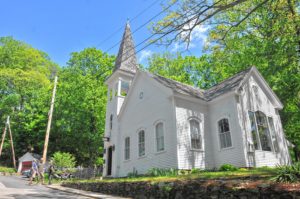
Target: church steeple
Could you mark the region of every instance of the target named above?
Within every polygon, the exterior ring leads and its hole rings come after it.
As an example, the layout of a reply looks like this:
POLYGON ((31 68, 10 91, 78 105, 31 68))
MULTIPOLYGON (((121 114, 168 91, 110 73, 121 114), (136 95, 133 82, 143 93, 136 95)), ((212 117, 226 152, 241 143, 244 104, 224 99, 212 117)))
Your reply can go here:
POLYGON ((118 68, 119 69, 135 73, 137 69, 137 63, 135 47, 133 40, 132 35, 130 28, 129 22, 127 21, 125 29, 122 40, 120 46, 116 61, 114 70, 115 72, 118 68))

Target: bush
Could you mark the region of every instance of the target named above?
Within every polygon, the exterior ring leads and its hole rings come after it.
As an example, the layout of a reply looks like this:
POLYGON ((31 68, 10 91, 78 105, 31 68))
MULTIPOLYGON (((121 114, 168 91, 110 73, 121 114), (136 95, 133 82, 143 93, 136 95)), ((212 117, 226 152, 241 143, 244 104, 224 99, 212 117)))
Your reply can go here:
POLYGON ((148 169, 147 176, 154 176, 152 177, 161 176, 177 176, 178 174, 178 169, 168 168, 170 169, 155 168, 153 168, 149 170, 148 169))
POLYGON ((7 173, 15 173, 16 171, 16 169, 7 167, 0 167, 0 172, 7 173))
POLYGON ((76 164, 76 162, 75 158, 72 154, 68 153, 61 152, 58 152, 54 153, 54 154, 52 158, 53 164, 57 167, 62 169, 63 168, 74 168, 76 164))
POLYGON ((139 176, 137 170, 133 170, 133 172, 129 172, 127 175, 128 178, 135 178, 139 176))
POLYGON ((194 168, 191 170, 191 174, 193 174, 200 173, 202 170, 198 168, 194 168))
POLYGON ((238 168, 230 164, 223 164, 219 169, 219 171, 237 171, 238 169, 238 168))
POLYGON ((276 175, 273 179, 274 180, 277 182, 290 183, 300 181, 300 162, 299 162, 292 165, 277 166, 277 170, 276 175))

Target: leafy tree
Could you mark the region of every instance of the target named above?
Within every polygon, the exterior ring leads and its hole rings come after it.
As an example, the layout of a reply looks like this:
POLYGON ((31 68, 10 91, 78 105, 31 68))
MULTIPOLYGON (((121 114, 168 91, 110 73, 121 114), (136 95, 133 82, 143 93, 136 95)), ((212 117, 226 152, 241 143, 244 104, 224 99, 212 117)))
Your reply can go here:
POLYGON ((69 153, 59 152, 55 152, 53 155, 53 156, 51 160, 52 160, 54 165, 60 168, 74 168, 76 164, 76 160, 74 156, 73 155, 69 153))
MULTIPOLYGON (((40 151, 43 145, 43 139, 46 126, 47 114, 49 105, 51 84, 50 84, 52 76, 51 75, 58 70, 58 66, 52 62, 46 54, 20 41, 15 40, 11 37, 0 37, 0 112, 1 128, 3 127, 7 116, 10 115, 11 121, 11 126, 15 143, 16 157, 20 157, 24 153, 32 148, 37 151, 40 151)), ((10 158, 10 150, 7 143, 5 146, 3 159, 8 161, 10 158)))
POLYGON ((192 85, 197 86, 201 88, 207 88, 212 86, 215 82, 215 77, 211 72, 209 67, 208 60, 206 56, 199 57, 191 56, 187 56, 183 57, 180 53, 176 54, 165 53, 163 54, 155 54, 150 57, 148 61, 149 66, 147 68, 150 72, 164 76, 177 81, 192 85))
POLYGON ((102 137, 104 131, 105 121, 106 99, 106 87, 104 84, 105 79, 111 74, 115 57, 105 54, 101 51, 94 48, 87 48, 80 52, 72 53, 71 57, 66 67, 61 72, 59 76, 59 81, 57 91, 56 104, 53 119, 54 123, 50 139, 51 145, 49 145, 50 153, 59 150, 69 152, 75 155, 78 163, 87 166, 95 164, 98 157, 101 156, 103 144, 102 137))

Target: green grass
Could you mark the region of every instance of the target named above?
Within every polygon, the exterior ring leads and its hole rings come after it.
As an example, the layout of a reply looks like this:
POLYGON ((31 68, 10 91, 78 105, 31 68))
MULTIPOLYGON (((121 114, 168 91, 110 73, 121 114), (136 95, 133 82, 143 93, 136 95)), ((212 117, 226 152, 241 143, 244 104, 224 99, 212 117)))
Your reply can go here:
POLYGON ((270 179, 276 175, 276 168, 260 167, 262 168, 248 169, 240 169, 236 171, 214 171, 216 172, 208 171, 201 171, 197 173, 189 174, 174 176, 149 177, 142 176, 133 178, 119 178, 107 179, 99 180, 101 179, 83 180, 76 180, 76 179, 65 181, 66 182, 168 182, 177 180, 184 181, 188 180, 205 179, 230 179, 248 177, 257 177, 266 179, 270 179))
POLYGON ((16 173, 16 169, 7 167, 0 166, 0 172, 7 173, 16 173))

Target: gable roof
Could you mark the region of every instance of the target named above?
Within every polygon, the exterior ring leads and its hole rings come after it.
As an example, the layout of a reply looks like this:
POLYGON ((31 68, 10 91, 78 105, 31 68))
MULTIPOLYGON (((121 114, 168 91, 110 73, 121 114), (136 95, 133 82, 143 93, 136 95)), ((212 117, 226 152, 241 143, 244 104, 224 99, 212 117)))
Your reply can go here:
POLYGON ((252 67, 251 67, 225 80, 206 90, 205 90, 198 88, 170 79, 161 76, 148 73, 147 74, 160 83, 176 92, 194 97, 201 99, 205 101, 210 101, 222 95, 231 91, 234 91, 241 83, 250 71, 251 71, 252 67))
POLYGON ((243 81, 254 67, 251 67, 247 69, 242 71, 219 83, 213 86, 205 91, 205 96, 207 101, 210 101, 222 95, 231 91, 235 91, 240 86, 243 81))
POLYGON ((167 87, 171 89, 175 92, 191 96, 208 102, 213 100, 218 97, 230 92, 237 91, 240 87, 248 78, 252 73, 256 75, 263 85, 267 93, 272 96, 275 102, 279 108, 284 107, 276 95, 272 90, 264 79, 255 67, 253 66, 242 71, 217 84, 206 90, 205 90, 181 83, 177 81, 173 80, 157 75, 152 74, 150 73, 146 73, 158 82, 167 87))
POLYGON ((166 78, 162 76, 152 74, 147 72, 147 75, 151 77, 160 83, 176 92, 183 94, 189 95, 200 99, 205 100, 204 90, 185 84, 182 83, 171 79, 166 78))

